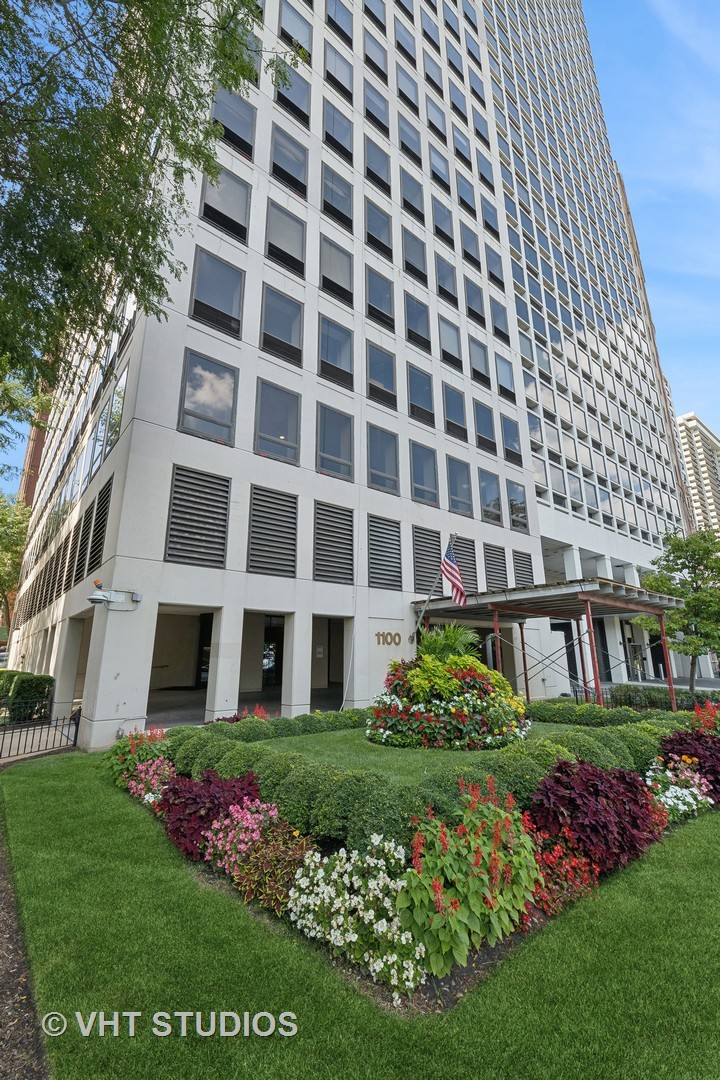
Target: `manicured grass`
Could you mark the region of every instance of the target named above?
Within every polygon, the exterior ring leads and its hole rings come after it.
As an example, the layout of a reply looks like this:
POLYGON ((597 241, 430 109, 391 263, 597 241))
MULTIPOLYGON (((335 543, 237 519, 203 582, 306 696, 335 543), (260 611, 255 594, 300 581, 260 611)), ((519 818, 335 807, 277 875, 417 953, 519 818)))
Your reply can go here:
POLYGON ((221 1078, 364 1080, 426 1080, 440 1076, 505 1080, 717 1080, 720 1037, 716 1021, 720 1005, 718 920, 720 815, 708 815, 688 825, 528 941, 453 1010, 443 1016, 409 1020, 380 1010, 331 967, 323 953, 270 919, 253 917, 238 898, 203 877, 170 846, 158 822, 106 779, 94 758, 74 753, 16 765, 0 773, 0 793, 9 851, 33 973, 38 1013, 142 1010, 136 1037, 81 1037, 75 1029, 47 1042, 56 1080, 163 1080, 221 1078), (293 1038, 154 1037, 150 1032, 153 1011, 294 1011, 300 1032, 293 1038))
MULTIPOLYGON (((319 762, 349 769, 369 769, 377 772, 390 774, 399 782, 414 781, 446 769, 451 765, 477 765, 482 763, 483 751, 443 751, 391 748, 368 742, 363 729, 356 728, 312 735, 305 735, 274 739, 269 745, 280 751, 304 754, 319 762)), ((533 723, 528 735, 529 740, 542 738, 554 732, 568 731, 567 725, 544 723, 533 723)))

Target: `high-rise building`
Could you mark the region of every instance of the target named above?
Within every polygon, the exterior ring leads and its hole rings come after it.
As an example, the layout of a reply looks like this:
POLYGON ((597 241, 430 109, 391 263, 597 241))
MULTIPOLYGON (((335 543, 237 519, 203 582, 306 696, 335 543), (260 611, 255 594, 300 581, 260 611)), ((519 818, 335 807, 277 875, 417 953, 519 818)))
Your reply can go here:
MULTIPOLYGON (((599 576, 630 584, 660 550, 662 534, 683 524, 661 372, 629 212, 608 142, 580 0, 364 0, 266 0, 261 40, 266 51, 297 41, 306 57, 282 87, 263 70, 245 100, 219 89, 213 112, 221 127, 219 184, 198 177, 189 195, 197 215, 175 246, 189 273, 171 286, 166 322, 148 319, 128 305, 125 332, 107 344, 104 366, 87 372, 84 392, 58 398, 45 448, 14 635, 14 660, 57 677, 56 710, 82 698, 85 743, 103 746, 186 687, 213 718, 273 692, 286 713, 302 713, 319 702, 365 704, 380 690, 388 659, 412 652, 416 601, 431 592, 450 535, 468 593, 599 576)), ((555 655, 535 668, 534 693, 560 693, 577 665, 564 623, 544 621, 526 631, 534 657, 555 655)), ((642 632, 613 616, 600 621, 600 664, 607 679, 624 679, 650 658, 642 632)), ((512 627, 503 646, 506 675, 518 676, 512 627)))
POLYGON ((712 529, 720 534, 720 439, 694 412, 679 416, 677 421, 695 520, 698 529, 712 529))

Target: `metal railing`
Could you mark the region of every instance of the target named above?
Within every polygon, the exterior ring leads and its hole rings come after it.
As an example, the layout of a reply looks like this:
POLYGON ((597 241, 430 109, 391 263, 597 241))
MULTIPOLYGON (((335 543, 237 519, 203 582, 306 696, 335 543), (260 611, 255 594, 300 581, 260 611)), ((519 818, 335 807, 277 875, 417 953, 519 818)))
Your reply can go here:
POLYGON ((51 720, 50 702, 45 698, 42 702, 3 703, 0 707, 0 763, 16 758, 58 750, 76 746, 78 737, 80 713, 78 708, 70 716, 51 720))

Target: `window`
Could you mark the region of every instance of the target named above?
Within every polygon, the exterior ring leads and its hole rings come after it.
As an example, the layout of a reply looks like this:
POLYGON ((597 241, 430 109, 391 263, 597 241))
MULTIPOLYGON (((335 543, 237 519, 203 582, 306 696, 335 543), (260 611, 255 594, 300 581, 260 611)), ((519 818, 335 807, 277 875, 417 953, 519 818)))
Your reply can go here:
POLYGON ((440 108, 430 96, 426 96, 426 109, 427 121, 430 128, 444 143, 447 137, 447 131, 446 120, 444 111, 440 108))
POLYGON ((180 409, 179 430, 211 439, 229 445, 233 444, 237 387, 237 370, 186 349, 180 409))
POLYGON ((367 266, 366 271, 366 290, 367 316, 389 329, 394 330, 394 305, 393 282, 367 266))
POLYGON ((371 20, 384 31, 386 26, 386 14, 384 0, 365 0, 364 6, 364 10, 371 20))
POLYGON ((369 31, 365 30, 364 35, 364 58, 369 67, 377 74, 384 83, 388 83, 388 65, 386 49, 382 45, 369 31))
POLYGON ((497 353, 495 357, 498 385, 498 391, 500 395, 511 401, 515 401, 514 374, 511 362, 497 353))
POLYGON ((483 225, 499 240, 499 232, 497 211, 494 205, 483 196, 481 200, 483 225))
POLYGON ((395 357, 390 353, 376 345, 368 342, 367 349, 368 397, 396 409, 397 403, 395 369, 395 357))
POLYGON ((439 53, 440 51, 440 43, 438 27, 423 9, 421 12, 421 24, 423 35, 426 39, 439 53))
POLYGON ((419 113, 419 96, 417 83, 401 65, 397 63, 396 68, 397 87, 399 96, 415 113, 419 113))
POLYGON ((390 177, 390 156, 366 136, 365 145, 366 177, 373 183, 389 194, 391 190, 390 177))
POLYGON ((499 287, 504 289, 504 280, 502 259, 499 253, 493 248, 487 244, 485 246, 486 264, 487 272, 490 279, 499 287))
POLYGON ((413 500, 437 506, 438 502, 438 485, 436 455, 433 449, 410 441, 410 457, 412 496, 413 500))
POLYGON ((490 301, 492 325, 493 333, 499 338, 509 344, 510 338, 509 339, 507 312, 504 306, 491 297, 490 301))
POLYGON ((481 518, 485 522, 502 526, 502 515, 499 479, 497 475, 480 469, 479 474, 481 506, 481 518))
POLYGON ((273 384, 258 379, 257 390, 254 451, 258 454, 295 464, 299 462, 300 396, 273 384))
POLYGON ((191 316, 201 322, 221 330, 239 339, 240 335, 244 280, 244 272, 203 250, 198 248, 196 252, 193 290, 190 310, 191 316))
POLYGON ((479 241, 476 228, 472 228, 463 221, 460 226, 462 250, 463 257, 469 262, 481 269, 481 263, 479 251, 479 241))
POLYGON ((494 180, 492 163, 481 150, 477 150, 477 160, 478 170, 481 181, 494 192, 494 180))
POLYGON ((249 219, 250 193, 250 185, 246 183, 227 170, 221 169, 217 183, 212 183, 207 177, 204 184, 202 215, 204 219, 243 242, 247 242, 247 231, 249 219))
POLYGON ((458 390, 447 384, 443 384, 443 396, 445 427, 446 433, 467 442, 467 430, 464 395, 458 390))
POLYGON ((320 326, 319 372, 324 377, 348 388, 353 389, 353 334, 351 330, 321 315, 320 326))
MULTIPOLYGON (((472 112, 473 120, 473 127, 476 135, 488 146, 490 145, 489 134, 489 129, 487 120, 477 109, 473 108, 472 112)), ((471 81, 471 92, 477 97, 477 84, 482 88, 482 82, 471 72, 470 83, 471 81)))
POLYGON ((456 271, 454 266, 437 253, 435 259, 435 264, 437 287, 438 294, 455 306, 458 304, 456 271))
POLYGON ((404 54, 411 62, 415 67, 416 59, 416 54, 415 39, 413 34, 399 19, 395 18, 395 43, 400 52, 404 54))
POLYGON ((312 51, 312 28, 309 22, 296 11, 287 0, 280 0, 280 10, 279 35, 282 40, 293 46, 298 46, 306 52, 310 58, 312 51))
POLYGON ((483 292, 479 285, 470 279, 465 277, 464 281, 467 316, 485 327, 485 322, 483 292))
POLYGON ((261 339, 261 348, 264 350, 298 365, 302 364, 303 305, 277 290, 265 284, 263 292, 263 301, 261 339))
POLYGON ((273 176, 305 198, 307 190, 307 170, 308 150, 277 126, 273 130, 271 157, 271 170, 273 176))
POLYGON ((392 259, 392 223, 390 215, 367 198, 365 204, 366 234, 366 241, 367 245, 378 251, 388 258, 392 259))
POLYGON ((266 254, 268 258, 279 263, 304 278, 305 268, 305 223, 272 201, 268 201, 266 254))
POLYGON ((349 162, 353 161, 353 124, 343 113, 330 102, 325 99, 324 106, 324 142, 349 162))
POLYGON ((450 92, 450 100, 453 111, 467 121, 467 108, 466 99, 457 86, 451 80, 449 84, 450 92))
POLYGON ((323 212, 351 231, 353 224, 353 189, 351 183, 328 166, 323 164, 322 174, 323 212))
POLYGON ((529 528, 525 487, 513 481, 507 480, 507 491, 510 522, 510 528, 518 531, 527 532, 529 528))
POLYGON ((504 414, 501 414, 501 425, 504 454, 506 460, 518 465, 522 465, 522 459, 520 442, 519 427, 517 422, 504 414))
POLYGON ((318 402, 317 423, 317 471, 348 480, 353 480, 353 455, 352 451, 353 433, 353 417, 340 412, 318 402))
POLYGON ((364 86, 364 106, 366 118, 382 131, 385 135, 389 135, 389 106, 386 98, 376 89, 369 82, 365 81, 364 86))
POLYGON ((476 215, 476 211, 475 192, 472 183, 460 172, 456 170, 456 180, 458 200, 463 208, 466 209, 474 218, 476 215))
POLYGON ((447 456, 447 474, 450 511, 472 517, 473 511, 472 496, 469 463, 447 456))
POLYGON ((452 367, 462 370, 462 363, 459 328, 448 320, 440 316, 438 320, 441 355, 441 359, 452 367))
POLYGON ((453 221, 452 213, 447 205, 436 198, 432 196, 432 210, 434 229, 435 234, 441 238, 454 248, 453 221))
POLYGON ((419 164, 422 164, 422 145, 419 131, 404 116, 398 115, 398 129, 400 149, 419 164))
POLYGON ((453 142, 453 147, 456 154, 468 167, 471 167, 471 158, 470 143, 467 137, 454 123, 452 126, 453 142))
POLYGON ((443 94, 443 86, 442 69, 440 65, 427 51, 423 51, 424 69, 425 77, 442 96, 443 94))
POLYGON ((328 25, 340 35, 348 44, 352 45, 353 39, 353 19, 351 10, 340 0, 326 0, 326 18, 328 25))
POLYGON ((247 157, 252 158, 254 145, 256 110, 247 100, 232 92, 219 88, 216 95, 213 116, 223 127, 222 139, 227 143, 247 157))
POLYGON ((434 427, 434 410, 432 376, 428 373, 412 365, 408 365, 408 406, 409 415, 429 425, 434 427))
POLYGON ((428 306, 409 294, 405 293, 406 339, 429 352, 431 348, 429 316, 428 306))
POLYGON ((427 275, 426 248, 424 242, 412 231, 403 226, 402 230, 403 252, 403 264, 406 272, 427 285, 427 275))
POLYGON ((353 293, 352 255, 324 236, 320 239, 320 279, 321 289, 331 294, 345 303, 352 305, 353 293))
POLYGON ((328 83, 332 86, 350 102, 353 97, 353 64, 329 43, 325 44, 325 76, 328 83))
POLYGON ((491 408, 474 399, 474 408, 476 439, 477 446, 481 449, 489 453, 496 454, 497 448, 495 436, 493 412, 491 408))
POLYGON ((471 337, 470 336, 469 341, 471 369, 472 379, 487 387, 491 387, 491 382, 487 347, 481 342, 471 337))
MULTIPOLYGON (((105 449, 105 458, 112 449, 120 436, 122 415, 127 379, 128 368, 126 367, 116 384, 111 402, 108 418, 107 435, 105 449)), ((73 490, 72 502, 77 493, 73 490)), ((71 485, 74 490, 75 485, 71 485)))
POLYGON ((448 191, 450 191, 450 174, 448 161, 432 144, 429 148, 430 169, 432 178, 439 184, 448 191))
POLYGON ((393 433, 369 424, 367 428, 368 438, 368 486, 395 494, 399 494, 398 441, 397 435, 393 433))
POLYGON ((424 224, 424 208, 422 184, 405 170, 400 168, 402 205, 405 209, 424 224))
POLYGON ((277 102, 296 117, 300 122, 307 126, 309 125, 310 111, 310 83, 291 67, 286 66, 288 84, 277 88, 276 95, 277 102))

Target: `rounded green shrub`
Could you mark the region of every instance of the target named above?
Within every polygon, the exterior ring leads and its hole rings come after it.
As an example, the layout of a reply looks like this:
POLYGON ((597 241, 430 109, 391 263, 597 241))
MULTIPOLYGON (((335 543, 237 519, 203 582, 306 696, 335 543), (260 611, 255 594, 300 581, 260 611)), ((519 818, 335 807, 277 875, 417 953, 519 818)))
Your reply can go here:
POLYGON ((166 732, 166 739, 167 755, 174 763, 176 753, 182 745, 190 739, 195 737, 202 729, 192 726, 180 726, 168 728, 166 732))
POLYGON ((371 836, 377 834, 400 843, 409 848, 414 832, 413 818, 422 813, 423 807, 419 803, 417 788, 409 785, 392 785, 385 780, 374 791, 367 801, 359 806, 358 811, 349 823, 346 845, 349 849, 362 850, 367 847, 371 836))
POLYGON ((278 789, 283 782, 294 770, 305 767, 308 763, 309 759, 303 755, 289 752, 285 753, 272 751, 272 747, 268 747, 269 752, 263 755, 255 768, 263 801, 270 802, 276 802, 278 789))
MULTIPOLYGON (((302 724, 298 725, 300 729, 299 734, 308 734, 323 733, 331 728, 327 714, 308 714, 303 720, 302 724)), ((335 714, 328 714, 331 716, 337 715, 335 714)))
POLYGON ((544 738, 529 741, 519 748, 514 747, 508 748, 509 753, 523 752, 546 772, 550 772, 557 761, 563 759, 575 760, 575 755, 563 746, 544 738))
MULTIPOLYGON (((518 753, 513 755, 507 755, 504 761, 498 761, 488 772, 494 776, 498 795, 503 796, 511 792, 520 810, 528 809, 533 795, 545 774, 546 770, 528 755, 518 753)), ((487 779, 484 785, 486 789, 487 779)))
POLYGON ((269 727, 269 722, 252 717, 248 717, 230 725, 234 730, 233 737, 239 740, 246 742, 261 741, 273 737, 269 727))
POLYGON ((592 703, 582 703, 577 706, 576 710, 574 723, 584 726, 601 726, 607 723, 607 710, 602 706, 592 703))
POLYGON ((268 730, 273 738, 280 738, 300 735, 304 733, 304 730, 297 718, 275 717, 266 722, 268 730))
POLYGON ((174 754, 174 764, 177 772, 182 775, 190 776, 196 759, 210 742, 210 738, 207 734, 205 729, 198 729, 194 737, 186 739, 179 747, 174 754))
POLYGON ((593 738, 604 746, 611 752, 617 763, 617 767, 634 770, 634 760, 632 755, 624 743, 615 733, 615 728, 593 729, 593 738))
POLYGON ((548 741, 556 743, 571 751, 578 760, 583 760, 605 769, 617 767, 617 762, 613 754, 593 737, 593 732, 589 729, 581 731, 570 727, 567 732, 555 733, 548 736, 548 741))
POLYGON ((222 758, 234 745, 233 741, 227 738, 214 737, 206 740, 205 745, 196 756, 191 768, 191 777, 198 780, 205 769, 216 769, 217 765, 222 758))
MULTIPOLYGON (((282 782, 278 783, 275 800, 280 816, 288 820, 293 827, 304 833, 312 835, 318 814, 330 797, 332 790, 338 779, 338 771, 328 766, 307 760, 304 764, 292 769, 282 782)), ((262 768, 258 774, 262 776, 262 768)))
POLYGON ((612 729, 613 733, 626 747, 632 757, 634 770, 642 776, 646 773, 657 756, 660 747, 661 737, 657 735, 650 735, 647 731, 643 731, 638 724, 629 724, 612 729))
POLYGON ((270 751, 261 743, 246 743, 230 740, 231 746, 219 760, 215 768, 221 779, 229 779, 239 776, 243 776, 250 771, 258 775, 265 759, 277 756, 270 751))

